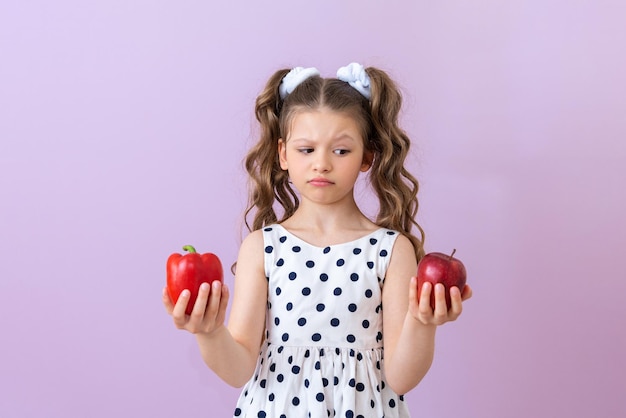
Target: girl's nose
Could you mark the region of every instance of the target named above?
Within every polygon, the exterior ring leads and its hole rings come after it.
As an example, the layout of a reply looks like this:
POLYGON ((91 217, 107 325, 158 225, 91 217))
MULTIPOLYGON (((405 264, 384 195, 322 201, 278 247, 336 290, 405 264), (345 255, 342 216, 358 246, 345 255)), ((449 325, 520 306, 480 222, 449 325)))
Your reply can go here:
POLYGON ((314 170, 318 172, 326 172, 330 171, 331 167, 330 158, 326 155, 323 153, 318 153, 314 162, 314 170))

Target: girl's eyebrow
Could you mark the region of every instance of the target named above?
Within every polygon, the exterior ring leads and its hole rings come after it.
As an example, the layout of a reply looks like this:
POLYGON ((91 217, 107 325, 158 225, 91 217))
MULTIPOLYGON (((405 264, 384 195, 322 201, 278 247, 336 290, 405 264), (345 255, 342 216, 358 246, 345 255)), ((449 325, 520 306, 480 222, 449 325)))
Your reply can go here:
MULTIPOLYGON (((354 142, 358 140, 354 138, 354 137, 346 133, 338 135, 331 140, 331 142, 338 142, 344 140, 348 140, 354 142)), ((314 143, 318 141, 305 137, 299 137, 297 138, 288 138, 289 143, 290 142, 297 142, 314 143)))

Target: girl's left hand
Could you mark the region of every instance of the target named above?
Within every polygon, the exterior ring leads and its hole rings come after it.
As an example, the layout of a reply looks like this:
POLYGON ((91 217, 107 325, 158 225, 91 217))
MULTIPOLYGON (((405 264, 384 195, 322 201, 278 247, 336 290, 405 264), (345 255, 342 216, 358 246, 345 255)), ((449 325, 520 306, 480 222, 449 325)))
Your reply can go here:
POLYGON ((451 307, 448 309, 445 297, 445 290, 444 285, 439 283, 433 288, 432 284, 427 282, 423 284, 419 300, 417 296, 417 281, 416 277, 412 277, 410 282, 409 295, 409 312, 417 320, 426 325, 441 325, 447 322, 456 320, 462 312, 462 302, 468 299, 472 296, 472 290, 469 285, 465 285, 462 293, 457 286, 450 288, 451 307), (430 303, 431 291, 435 291, 435 310, 432 309, 430 303))

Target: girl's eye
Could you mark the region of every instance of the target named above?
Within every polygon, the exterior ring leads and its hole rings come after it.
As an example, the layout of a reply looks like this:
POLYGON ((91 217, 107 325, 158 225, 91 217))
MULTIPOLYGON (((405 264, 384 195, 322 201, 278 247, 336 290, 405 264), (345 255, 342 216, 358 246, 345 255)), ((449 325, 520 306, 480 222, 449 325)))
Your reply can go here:
POLYGON ((298 151, 304 154, 309 154, 313 152, 313 149, 311 148, 302 148, 298 149, 298 151))
POLYGON ((346 149, 338 149, 334 151, 335 154, 340 155, 345 155, 349 153, 350 151, 346 149))

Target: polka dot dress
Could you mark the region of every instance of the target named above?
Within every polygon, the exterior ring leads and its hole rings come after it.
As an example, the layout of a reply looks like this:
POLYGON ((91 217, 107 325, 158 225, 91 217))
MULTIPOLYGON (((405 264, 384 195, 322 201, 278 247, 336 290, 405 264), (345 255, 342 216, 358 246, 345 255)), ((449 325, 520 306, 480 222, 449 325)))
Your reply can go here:
POLYGON ((263 229, 265 250, 265 270, 268 281, 268 304, 266 337, 254 375, 243 389, 234 412, 234 417, 262 418, 337 417, 345 418, 410 417, 404 398, 396 394, 385 384, 383 361, 382 309, 381 296, 383 280, 398 232, 381 229, 354 241, 325 247, 313 246, 295 236, 278 224, 263 229))

